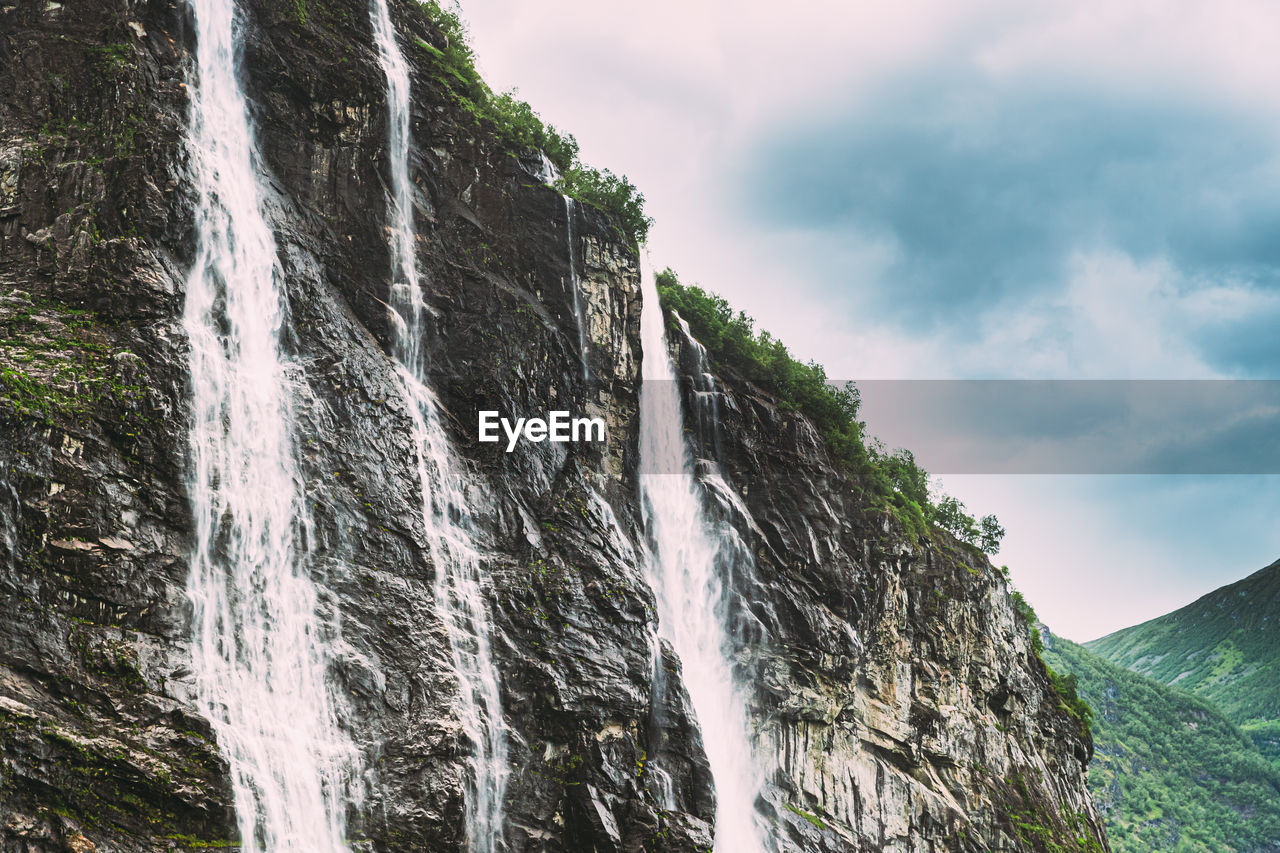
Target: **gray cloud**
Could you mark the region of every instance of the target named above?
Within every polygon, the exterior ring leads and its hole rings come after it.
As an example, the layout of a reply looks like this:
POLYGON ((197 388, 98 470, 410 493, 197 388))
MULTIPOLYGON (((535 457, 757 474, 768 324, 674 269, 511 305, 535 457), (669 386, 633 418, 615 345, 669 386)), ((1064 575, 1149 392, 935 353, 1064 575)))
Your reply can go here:
POLYGON ((909 447, 926 470, 940 474, 1280 474, 1280 380, 1111 381, 1067 380, 860 381, 868 429, 890 447, 909 447))
MULTIPOLYGON (((1072 88, 1031 78, 1003 82, 947 67, 879 87, 876 94, 840 116, 792 124, 757 145, 748 164, 746 207, 761 224, 817 231, 833 242, 883 241, 894 248, 894 258, 872 302, 886 316, 909 326, 972 320, 998 301, 1046 295, 1062 283, 1075 252, 1120 251, 1139 263, 1159 259, 1171 264, 1191 287, 1230 281, 1257 288, 1275 288, 1280 254, 1280 174, 1275 134, 1259 119, 1204 102, 1125 97, 1103 91, 1072 88)), ((838 270, 827 271, 834 286, 856 287, 865 283, 840 281, 838 270)))
MULTIPOLYGON (((1270 304, 1231 322, 1206 322, 1192 334, 1195 342, 1207 355, 1213 365, 1226 373, 1280 376, 1280 335, 1276 331, 1280 326, 1280 304, 1270 304)), ((1280 234, 1275 239, 1280 242, 1280 234)))

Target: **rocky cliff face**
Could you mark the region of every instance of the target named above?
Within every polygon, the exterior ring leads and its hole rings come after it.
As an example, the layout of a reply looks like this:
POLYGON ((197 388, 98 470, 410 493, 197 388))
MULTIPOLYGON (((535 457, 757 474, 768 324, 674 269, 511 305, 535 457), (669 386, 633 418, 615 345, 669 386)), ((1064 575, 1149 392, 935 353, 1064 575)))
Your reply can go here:
MULTIPOLYGON (((18 851, 195 849, 235 844, 226 766, 194 706, 185 582, 192 535, 184 481, 187 405, 183 288, 194 245, 191 183, 183 144, 193 37, 184 4, 158 0, 105 0, 92 4, 2 0, 0 13, 0 213, 0 848, 18 851)), ((537 177, 536 158, 510 153, 451 98, 426 58, 442 38, 413 3, 392 3, 414 73, 414 132, 420 259, 432 309, 428 362, 471 482, 511 743, 506 835, 512 851, 706 849, 715 795, 673 655, 660 652, 664 691, 654 691, 654 602, 641 570, 636 458, 640 310, 637 257, 603 213, 575 204, 572 224, 589 325, 584 379, 562 198, 537 177), (608 444, 523 444, 513 453, 474 440, 479 409, 528 414, 556 407, 607 419, 608 444), (660 796, 648 760, 659 753, 672 790, 660 796)), ((806 426, 728 375, 721 460, 750 517, 737 519, 757 557, 754 572, 737 579, 744 677, 751 677, 761 756, 777 770, 765 804, 786 850, 1105 850, 1082 780, 1091 746, 1062 712, 991 567, 962 549, 913 546, 881 516, 865 511, 806 426)), ((372 850, 460 849, 466 753, 443 626, 435 609, 406 413, 388 354, 384 90, 362 1, 254 0, 246 3, 246 80, 272 190, 268 205, 288 290, 299 447, 315 529, 310 552, 346 728, 360 748, 365 772, 348 820, 353 843, 372 850)))
MULTIPOLYGON (((782 410, 750 383, 731 373, 720 377, 710 410, 719 418, 718 442, 699 437, 700 456, 717 462, 742 499, 728 514, 755 554, 753 571, 732 576, 741 681, 755 686, 751 701, 761 758, 775 773, 767 795, 795 850, 989 851, 994 850, 1106 850, 1106 842, 1082 778, 1092 755, 1092 740, 1062 708, 1023 624, 1010 607, 1007 582, 976 549, 951 541, 915 545, 891 518, 860 501, 858 488, 834 468, 809 422, 782 410)), ((685 336, 680 347, 685 375, 696 375, 697 344, 685 336)), ((689 410, 700 405, 689 393, 689 410)))

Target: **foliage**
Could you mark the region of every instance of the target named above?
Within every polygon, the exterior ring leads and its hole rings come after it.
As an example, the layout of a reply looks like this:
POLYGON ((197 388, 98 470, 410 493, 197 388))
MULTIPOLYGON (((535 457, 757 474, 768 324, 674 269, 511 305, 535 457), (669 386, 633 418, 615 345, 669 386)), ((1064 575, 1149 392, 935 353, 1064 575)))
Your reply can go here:
POLYGON ((725 298, 682 283, 670 268, 657 275, 657 287, 663 306, 687 322, 692 333, 718 363, 728 366, 777 397, 783 409, 803 413, 816 429, 834 458, 845 465, 873 501, 893 511, 910 534, 917 538, 929 537, 934 529, 944 530, 959 540, 994 555, 1005 532, 993 515, 976 521, 959 501, 949 496, 932 497, 928 475, 907 449, 889 453, 876 442, 867 443, 865 423, 859 419, 861 399, 853 382, 838 388, 830 382, 821 364, 797 361, 780 340, 763 330, 757 332, 754 320, 743 312, 734 312, 725 298))
MULTIPOLYGON (((137 418, 145 420, 136 406, 146 396, 139 386, 122 382, 116 375, 111 350, 100 333, 100 321, 88 311, 73 308, 51 299, 39 298, 24 302, 12 296, 0 319, 0 418, 15 415, 49 425, 62 421, 90 417, 107 405, 122 404, 137 418)), ((120 427, 129 435, 134 434, 122 423, 120 427)))
POLYGON ((976 545, 983 551, 990 554, 998 553, 1005 530, 994 515, 987 515, 978 520, 968 514, 964 505, 952 496, 943 495, 936 504, 933 521, 958 539, 976 545))
POLYGON ((826 823, 820 817, 796 806, 790 803, 783 804, 787 810, 809 822, 813 826, 820 831, 825 831, 828 827, 826 823))
MULTIPOLYGON (((1056 671, 1046 663, 1047 669, 1050 679, 1064 706, 1072 716, 1076 718, 1087 731, 1091 729, 1094 717, 1092 707, 1078 695, 1078 679, 1074 673, 1063 674, 1056 671)), ((1039 632, 1037 628, 1037 635, 1039 639, 1039 632)))
POLYGON ((1202 698, 1159 683, 1110 662, 1082 646, 1050 636, 1044 658, 1058 671, 1070 673, 1081 699, 1091 704, 1096 712, 1093 727, 1095 755, 1089 771, 1089 786, 1104 818, 1114 853, 1162 853, 1179 850, 1200 853, 1273 849, 1280 841, 1280 775, 1244 734, 1213 705, 1202 698))
POLYGON ((1016 771, 1005 778, 1003 796, 998 799, 1006 805, 1010 827, 1021 843, 1019 849, 1043 851, 1047 853, 1104 853, 1102 846, 1094 836, 1085 815, 1070 809, 1061 809, 1051 806, 1038 792, 1047 787, 1042 777, 1039 785, 1029 786, 1023 771, 1016 771))
MULTIPOLYGON (((1076 675, 1059 673, 1048 662, 1045 657, 1046 646, 1042 634, 1038 617, 1034 609, 1020 591, 1011 587, 1009 594, 1011 604, 1017 617, 1028 627, 1033 652, 1043 662, 1050 681, 1061 701, 1063 708, 1080 723, 1082 728, 1087 732, 1091 729, 1094 717, 1093 711, 1089 704, 1079 696, 1076 675)), ((1002 567, 1002 571, 1008 580, 1008 567, 1002 567)))
POLYGON ((654 221, 644 213, 644 197, 625 176, 617 176, 608 170, 597 170, 575 165, 565 170, 557 186, 564 193, 578 200, 611 212, 618 218, 625 235, 629 235, 635 242, 644 242, 654 221))
POLYGON ((440 48, 419 38, 416 45, 435 75, 449 90, 457 103, 477 120, 490 123, 497 137, 512 151, 539 150, 554 164, 562 176, 556 188, 581 202, 593 205, 615 215, 626 238, 637 244, 645 239, 652 221, 644 212, 644 198, 625 176, 618 176, 607 170, 598 170, 580 162, 578 140, 546 123, 528 103, 518 98, 516 89, 496 95, 479 75, 466 27, 457 11, 433 0, 427 0, 418 5, 444 37, 444 47, 440 48))
MULTIPOLYGON (((1020 591, 1011 587, 1009 595, 1011 603, 1016 615, 1029 627, 1031 642, 1034 652, 1041 656, 1044 649, 1043 641, 1039 627, 1039 621, 1035 611, 1020 591)), ((1007 581, 1008 578, 1007 567, 1002 567, 1007 581)))
MULTIPOLYGON (((542 122, 540 116, 525 102, 516 98, 516 89, 492 97, 488 104, 487 116, 496 124, 499 135, 516 147, 541 150, 553 164, 564 173, 574 169, 578 159, 579 147, 575 138, 570 134, 562 134, 553 127, 542 122)), ((599 173, 577 165, 577 169, 599 177, 599 173)))

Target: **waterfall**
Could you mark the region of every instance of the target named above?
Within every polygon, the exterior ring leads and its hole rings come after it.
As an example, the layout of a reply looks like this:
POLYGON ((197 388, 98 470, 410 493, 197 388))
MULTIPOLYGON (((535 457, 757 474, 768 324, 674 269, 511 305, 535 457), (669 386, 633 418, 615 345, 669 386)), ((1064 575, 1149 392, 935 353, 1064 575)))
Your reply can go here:
POLYGON ((687 321, 676 315, 677 321, 685 342, 690 346, 696 361, 696 368, 691 377, 695 404, 695 417, 699 441, 702 447, 709 449, 714 459, 718 460, 722 449, 720 431, 719 393, 710 367, 710 363, 706 349, 692 334, 687 321))
POLYGON ((413 368, 420 360, 420 332, 424 303, 416 261, 413 203, 413 188, 409 175, 410 129, 410 83, 408 67, 398 43, 386 0, 370 0, 370 19, 380 62, 387 82, 388 146, 390 189, 388 208, 390 227, 390 255, 393 278, 390 304, 404 325, 397 323, 397 356, 402 363, 413 368))
POLYGON ((573 300, 579 339, 579 347, 584 379, 590 379, 587 348, 587 321, 580 294, 580 283, 576 266, 575 235, 573 224, 575 205, 574 200, 565 194, 566 227, 571 289, 573 293, 573 300))
POLYGON ((469 853, 494 853, 502 849, 502 814, 507 775, 507 748, 497 672, 491 651, 489 618, 481 581, 481 568, 467 496, 467 483, 444 428, 437 401, 428 384, 422 351, 424 298, 416 262, 412 183, 409 178, 410 84, 408 68, 398 44, 386 0, 370 0, 371 22, 387 84, 389 121, 391 254, 393 280, 390 303, 395 334, 395 354, 404 398, 412 420, 416 467, 419 475, 422 517, 435 576, 434 591, 438 612, 446 627, 461 700, 460 721, 472 745, 466 819, 469 853))
POLYGON ((325 682, 327 637, 316 614, 318 594, 308 575, 309 520, 295 452, 291 389, 294 378, 280 346, 286 315, 273 235, 262 212, 263 192, 256 165, 259 160, 236 67, 241 29, 232 0, 191 0, 196 29, 198 81, 191 91, 188 145, 198 189, 196 258, 187 281, 184 323, 190 342, 189 368, 193 399, 188 486, 196 533, 187 591, 193 607, 193 661, 198 702, 229 765, 241 840, 244 849, 320 853, 345 851, 345 806, 354 770, 354 749, 339 728, 325 682))
POLYGON ((704 501, 704 492, 694 474, 693 460, 684 442, 684 421, 676 373, 667 348, 663 318, 652 271, 644 261, 642 268, 643 306, 642 312, 643 380, 640 397, 640 458, 642 507, 649 547, 647 570, 658 602, 659 632, 670 643, 682 661, 685 685, 700 725, 717 795, 715 853, 764 853, 766 847, 754 806, 764 781, 752 755, 744 701, 734 682, 726 582, 721 576, 729 557, 742 556, 741 540, 730 524, 713 522, 704 501))
POLYGON ((435 591, 437 606, 447 628, 462 701, 460 720, 474 748, 471 758, 471 788, 467 806, 469 853, 494 853, 502 849, 502 815, 507 773, 507 749, 497 673, 491 652, 489 619, 480 579, 480 557, 473 543, 471 519, 466 500, 466 484, 453 463, 453 452, 438 416, 438 408, 431 390, 404 367, 400 375, 413 423, 424 520, 431 558, 436 571, 435 591))

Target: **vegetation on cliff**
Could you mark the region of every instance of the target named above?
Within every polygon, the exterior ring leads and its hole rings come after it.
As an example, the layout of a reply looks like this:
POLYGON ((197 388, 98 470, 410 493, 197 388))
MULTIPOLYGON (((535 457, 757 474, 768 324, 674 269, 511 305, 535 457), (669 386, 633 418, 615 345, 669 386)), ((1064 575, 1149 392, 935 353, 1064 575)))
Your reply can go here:
POLYGON ((928 538, 939 529, 988 554, 996 554, 1005 531, 993 515, 976 520, 959 500, 931 489, 929 475, 917 464, 910 450, 887 451, 878 441, 868 440, 865 421, 860 420, 860 396, 853 382, 839 387, 830 382, 822 365, 795 359, 783 342, 764 330, 757 331, 754 319, 739 311, 735 313, 725 298, 680 281, 670 267, 657 275, 657 287, 664 309, 675 312, 688 323, 693 334, 718 364, 731 369, 778 398, 781 409, 803 413, 818 431, 832 456, 849 470, 874 505, 890 510, 915 538, 928 538))
POLYGON ((1095 755, 1088 777, 1091 791, 1106 820, 1108 836, 1115 853, 1209 853, 1274 849, 1280 842, 1280 776, 1244 734, 1214 706, 1202 698, 1156 682, 1110 662, 1086 648, 1051 635, 1046 639, 1044 657, 1054 668, 1074 676, 1081 696, 1097 711, 1093 728, 1095 755))
POLYGON ((634 243, 643 242, 653 222, 644 212, 644 197, 626 176, 588 166, 580 160, 577 140, 546 123, 528 103, 518 98, 516 91, 495 94, 478 72, 466 27, 458 13, 433 0, 424 0, 419 6, 445 38, 443 49, 420 39, 415 44, 428 60, 457 103, 477 119, 490 123, 498 136, 512 151, 533 149, 541 151, 562 174, 555 188, 579 201, 595 206, 614 215, 627 239, 634 243))
MULTIPOLYGON (((1083 730, 1091 731, 1094 719, 1093 709, 1079 694, 1077 679, 1075 673, 1063 673, 1056 670, 1046 659, 1044 653, 1046 648, 1040 627, 1041 623, 1034 609, 1021 593, 1010 585, 1010 599, 1015 613, 1027 627, 1030 635, 1032 650, 1044 665, 1051 684, 1057 693, 1063 710, 1079 722, 1083 730)), ((1008 566, 1002 566, 1001 571, 1007 581, 1010 580, 1008 566)))

